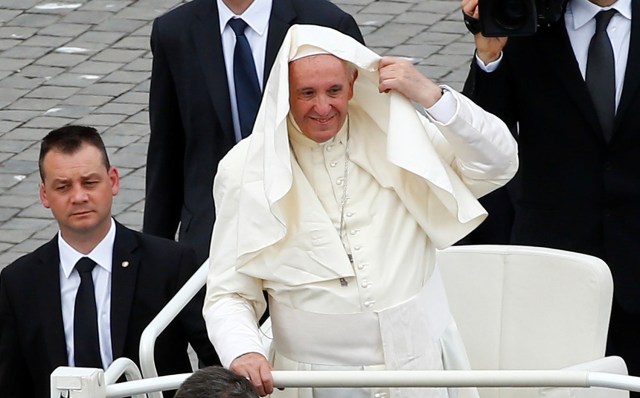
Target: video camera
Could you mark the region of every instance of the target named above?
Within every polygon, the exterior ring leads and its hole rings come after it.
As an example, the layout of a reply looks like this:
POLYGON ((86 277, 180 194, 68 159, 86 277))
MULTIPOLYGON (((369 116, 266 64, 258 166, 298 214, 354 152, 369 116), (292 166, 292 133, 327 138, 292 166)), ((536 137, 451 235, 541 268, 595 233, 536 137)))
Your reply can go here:
POLYGON ((464 15, 466 27, 474 34, 480 32, 487 37, 518 36, 524 36, 533 35, 539 26, 548 25, 558 21, 562 16, 567 0, 479 0, 478 5, 480 20, 464 15))

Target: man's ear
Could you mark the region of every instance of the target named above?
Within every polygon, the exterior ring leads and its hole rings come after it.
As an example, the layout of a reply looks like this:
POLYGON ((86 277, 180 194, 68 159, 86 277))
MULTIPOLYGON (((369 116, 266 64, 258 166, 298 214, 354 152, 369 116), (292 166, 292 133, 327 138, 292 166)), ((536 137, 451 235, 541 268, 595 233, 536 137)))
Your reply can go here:
POLYGON ((356 68, 354 68, 352 78, 349 83, 349 99, 350 101, 353 97, 354 91, 354 85, 356 80, 358 76, 358 69, 356 68))
POLYGON ((47 198, 47 194, 44 182, 40 182, 39 185, 39 197, 41 201, 41 202, 45 208, 50 208, 50 206, 49 202, 47 198))
POLYGON ((112 195, 115 196, 118 194, 119 190, 119 174, 118 169, 112 166, 108 171, 108 173, 111 184, 112 195))

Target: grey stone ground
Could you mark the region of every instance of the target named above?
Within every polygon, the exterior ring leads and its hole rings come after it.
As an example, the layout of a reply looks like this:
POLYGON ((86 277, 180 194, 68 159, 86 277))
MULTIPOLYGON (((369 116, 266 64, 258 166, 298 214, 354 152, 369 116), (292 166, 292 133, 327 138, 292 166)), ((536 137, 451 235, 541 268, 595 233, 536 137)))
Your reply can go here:
MULTIPOLYGON (((118 167, 121 177, 121 190, 114 202, 114 213, 119 221, 135 229, 141 229, 144 201, 144 169, 149 132, 147 106, 151 59, 149 36, 153 19, 184 1, 176 0, 62 0, 58 2, 34 0, 0 0, 0 269, 50 239, 58 231, 50 212, 40 204, 37 193, 39 180, 37 162, 39 140, 50 130, 69 123, 93 125, 102 132, 113 164, 118 167)), ((379 54, 412 57, 427 76, 460 90, 466 76, 473 49, 472 38, 462 23, 458 0, 334 0, 337 4, 356 18, 369 46, 379 54)))

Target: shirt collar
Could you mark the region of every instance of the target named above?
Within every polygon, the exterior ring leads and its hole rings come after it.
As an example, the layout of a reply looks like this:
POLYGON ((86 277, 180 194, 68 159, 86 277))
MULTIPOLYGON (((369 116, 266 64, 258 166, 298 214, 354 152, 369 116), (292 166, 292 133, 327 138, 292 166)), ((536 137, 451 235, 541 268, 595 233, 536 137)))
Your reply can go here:
POLYGON ((115 240, 115 222, 111 218, 111 227, 106 235, 91 252, 86 255, 79 252, 65 241, 60 232, 58 234, 58 244, 60 259, 60 264, 66 278, 70 278, 69 277, 79 259, 86 256, 92 259, 99 266, 111 273, 112 266, 113 248, 115 240))
POLYGON ((631 20, 631 0, 617 0, 611 7, 601 7, 588 0, 573 0, 569 2, 567 11, 572 13, 573 17, 573 24, 574 30, 577 30, 594 18, 596 14, 602 10, 615 9, 619 14, 628 19, 631 20))
POLYGON ((267 30, 273 0, 256 0, 240 15, 234 14, 226 5, 222 0, 217 0, 220 29, 221 35, 226 27, 229 20, 235 17, 240 17, 247 23, 250 28, 256 32, 259 36, 263 36, 267 30))

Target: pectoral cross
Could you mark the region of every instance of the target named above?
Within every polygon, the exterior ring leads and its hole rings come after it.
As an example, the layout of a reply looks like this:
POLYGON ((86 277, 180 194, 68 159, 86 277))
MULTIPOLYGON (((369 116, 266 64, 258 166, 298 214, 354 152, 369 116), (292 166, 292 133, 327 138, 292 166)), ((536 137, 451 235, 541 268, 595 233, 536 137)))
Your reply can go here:
MULTIPOLYGON (((348 285, 348 283, 346 279, 344 278, 340 278, 340 283, 342 287, 347 287, 348 285)), ((354 261, 353 256, 351 253, 347 253, 348 258, 350 263, 353 267, 354 264, 354 261)))

